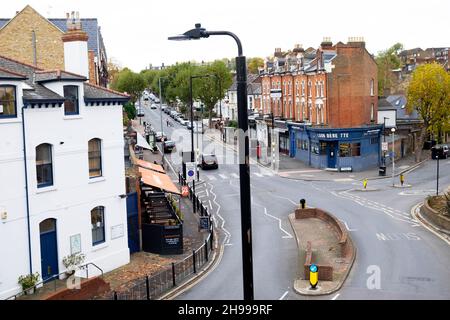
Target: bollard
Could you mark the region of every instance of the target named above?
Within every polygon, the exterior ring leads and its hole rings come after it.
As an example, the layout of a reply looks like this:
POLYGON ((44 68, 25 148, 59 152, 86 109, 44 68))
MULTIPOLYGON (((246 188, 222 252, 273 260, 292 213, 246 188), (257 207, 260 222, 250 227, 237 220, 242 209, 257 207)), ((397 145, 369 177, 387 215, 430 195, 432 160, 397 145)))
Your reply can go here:
POLYGON ((146 276, 146 294, 147 300, 150 300, 150 291, 149 282, 149 278, 150 277, 146 276))
POLYGON ((208 243, 206 239, 205 241, 205 258, 207 262, 208 260, 208 243))
POLYGON ((192 253, 193 259, 193 271, 195 275, 196 272, 196 258, 195 254, 196 256, 195 250, 193 250, 193 255, 192 253))
POLYGON ((311 289, 315 290, 318 283, 318 267, 314 264, 312 264, 309 269, 310 269, 310 281, 311 289))
POLYGON ((305 209, 306 207, 306 200, 305 199, 301 199, 300 201, 301 207, 301 209, 305 209))
POLYGON ((172 277, 173 287, 177 286, 176 285, 176 281, 175 268, 175 263, 172 263, 172 277))
POLYGON ((367 188, 368 180, 367 178, 363 180, 363 186, 365 190, 367 188))
POLYGON ((402 174, 400 174, 400 181, 402 187, 404 184, 404 175, 402 174))

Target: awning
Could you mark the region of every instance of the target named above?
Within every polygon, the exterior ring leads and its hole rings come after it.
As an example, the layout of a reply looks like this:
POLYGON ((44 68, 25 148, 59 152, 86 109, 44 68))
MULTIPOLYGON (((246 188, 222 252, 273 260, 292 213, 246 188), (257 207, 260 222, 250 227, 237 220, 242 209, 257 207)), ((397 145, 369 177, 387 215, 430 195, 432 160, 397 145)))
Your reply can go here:
POLYGON ((148 169, 161 173, 166 173, 162 166, 157 164, 154 164, 150 162, 138 159, 135 159, 135 164, 143 168, 148 169))
POLYGON ((142 180, 144 184, 152 186, 168 192, 176 194, 180 194, 180 191, 176 185, 172 181, 168 175, 154 171, 139 167, 139 171, 142 175, 142 180))
POLYGON ((136 145, 145 149, 151 150, 153 149, 147 142, 143 136, 138 132, 136 132, 137 138, 137 143, 136 145))

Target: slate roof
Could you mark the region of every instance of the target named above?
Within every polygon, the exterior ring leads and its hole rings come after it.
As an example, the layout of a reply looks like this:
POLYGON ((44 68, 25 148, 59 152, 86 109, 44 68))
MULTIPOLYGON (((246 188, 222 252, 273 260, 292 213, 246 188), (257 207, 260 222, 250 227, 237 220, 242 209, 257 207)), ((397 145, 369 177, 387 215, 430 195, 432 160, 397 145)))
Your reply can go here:
POLYGON ((56 93, 39 84, 35 84, 31 86, 34 89, 28 90, 24 90, 23 93, 23 99, 25 102, 32 103, 64 103, 65 99, 63 97, 56 93))
POLYGON ((87 81, 86 77, 65 71, 61 70, 50 70, 48 71, 37 71, 36 74, 36 82, 42 83, 46 82, 59 81, 87 81))
POLYGON ((85 102, 128 102, 130 98, 128 95, 98 86, 87 83, 84 83, 84 98, 85 102))
MULTIPOLYGON (((64 102, 64 98, 41 84, 53 80, 57 74, 56 70, 45 71, 30 65, 22 63, 12 59, 0 56, 0 77, 2 72, 9 75, 13 74, 26 76, 26 79, 22 78, 32 89, 24 89, 23 98, 25 102, 42 103, 60 103, 64 102), (35 83, 33 79, 37 81, 35 83), (40 79, 40 84, 38 79, 40 79)), ((84 98, 86 102, 112 102, 123 103, 129 101, 129 96, 122 93, 111 90, 84 82, 84 98)), ((64 71, 60 71, 60 76, 68 80, 86 81, 85 77, 64 71)), ((63 79, 55 79, 55 81, 65 80, 63 79)))
POLYGON ((0 68, 0 79, 6 79, 23 80, 27 79, 27 76, 25 75, 9 71, 9 70, 4 69, 0 68))
MULTIPOLYGON (((88 49, 94 51, 96 56, 98 56, 98 46, 104 47, 102 35, 101 35, 98 24, 98 20, 95 18, 86 18, 84 19, 80 19, 82 24, 82 29, 87 33, 89 38, 88 41, 88 49)), ((67 18, 51 18, 47 19, 54 24, 58 28, 63 32, 67 32, 67 18)), ((12 19, 6 19, 2 18, 0 21, 0 29, 12 19)))
POLYGON ((418 112, 414 110, 412 113, 408 113, 406 106, 407 100, 404 95, 391 95, 387 97, 379 100, 378 110, 397 110, 397 119, 402 120, 418 120, 419 118, 418 112))

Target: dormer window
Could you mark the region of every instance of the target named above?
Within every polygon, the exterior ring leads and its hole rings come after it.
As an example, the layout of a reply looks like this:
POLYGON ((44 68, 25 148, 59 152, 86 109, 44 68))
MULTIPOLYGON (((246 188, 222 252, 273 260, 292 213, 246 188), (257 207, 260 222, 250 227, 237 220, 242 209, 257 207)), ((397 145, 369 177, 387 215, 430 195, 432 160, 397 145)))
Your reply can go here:
POLYGON ((66 86, 64 86, 64 96, 65 100, 64 105, 64 109, 65 115, 78 115, 79 113, 79 101, 78 86, 70 85, 66 86))
POLYGON ((17 117, 16 98, 15 86, 0 86, 0 118, 13 118, 17 117))

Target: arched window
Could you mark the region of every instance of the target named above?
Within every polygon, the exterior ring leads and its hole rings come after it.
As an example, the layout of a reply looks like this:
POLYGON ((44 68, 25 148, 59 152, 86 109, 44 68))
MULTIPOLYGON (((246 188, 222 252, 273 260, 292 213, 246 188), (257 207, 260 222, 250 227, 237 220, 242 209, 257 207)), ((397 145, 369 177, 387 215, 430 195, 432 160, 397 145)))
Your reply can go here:
POLYGON ((97 138, 96 138, 89 140, 88 145, 89 169, 89 177, 92 178, 98 177, 102 176, 102 167, 101 146, 101 140, 97 138))
POLYGON ((36 147, 36 165, 37 183, 37 187, 40 188, 49 186, 53 185, 53 177, 52 154, 52 145, 45 143, 36 147))
POLYGON ((103 206, 99 206, 91 210, 91 216, 92 238, 92 243, 94 246, 102 243, 105 242, 105 227, 104 212, 104 208, 103 206))

